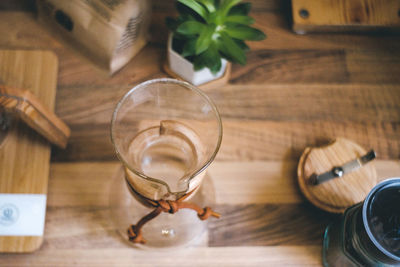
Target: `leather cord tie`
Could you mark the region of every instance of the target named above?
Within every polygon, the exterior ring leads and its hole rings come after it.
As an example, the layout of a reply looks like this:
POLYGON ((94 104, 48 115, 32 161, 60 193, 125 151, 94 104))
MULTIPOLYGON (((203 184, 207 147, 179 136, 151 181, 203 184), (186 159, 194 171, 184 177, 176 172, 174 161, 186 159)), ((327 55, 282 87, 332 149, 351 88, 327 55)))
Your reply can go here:
POLYGON ((130 242, 145 244, 146 242, 142 234, 142 228, 145 224, 153 219, 163 212, 167 212, 173 214, 177 212, 181 209, 191 209, 197 212, 197 214, 200 220, 207 220, 211 216, 218 218, 220 218, 220 214, 213 211, 210 207, 200 208, 197 204, 188 202, 183 202, 194 190, 186 194, 177 200, 173 201, 169 200, 160 200, 156 201, 145 197, 140 194, 128 183, 128 185, 132 192, 137 195, 140 199, 144 201, 148 204, 155 207, 153 211, 146 215, 137 222, 137 224, 130 226, 127 231, 130 242))

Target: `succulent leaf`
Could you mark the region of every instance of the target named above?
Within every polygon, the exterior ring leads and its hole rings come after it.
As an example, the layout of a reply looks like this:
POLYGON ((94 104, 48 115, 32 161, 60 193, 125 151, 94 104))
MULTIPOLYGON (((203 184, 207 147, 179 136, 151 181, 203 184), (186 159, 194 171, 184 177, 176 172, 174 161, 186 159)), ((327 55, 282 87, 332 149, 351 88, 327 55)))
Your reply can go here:
POLYGON ((211 72, 215 74, 216 73, 221 69, 221 56, 220 56, 216 47, 217 46, 213 44, 205 51, 204 55, 206 58, 206 65, 211 71, 211 72))
POLYGON ((196 55, 198 55, 208 49, 212 39, 212 34, 214 33, 216 26, 214 25, 210 25, 206 27, 204 27, 204 28, 200 34, 200 35, 196 42, 196 46, 195 51, 196 49, 196 55))
POLYGON ((246 25, 250 25, 254 23, 254 19, 248 16, 244 15, 234 15, 230 16, 227 16, 225 20, 225 22, 230 22, 240 24, 246 25))
POLYGON ((232 7, 238 4, 242 0, 223 0, 222 5, 221 3, 220 11, 222 16, 226 16, 232 7))
POLYGON ((232 7, 230 11, 227 13, 230 15, 248 15, 251 9, 251 3, 247 2, 245 3, 241 3, 237 5, 232 7))
POLYGON ((196 21, 186 21, 178 26, 176 30, 176 32, 180 33, 181 34, 187 35, 200 34, 206 26, 200 22, 196 21))
POLYGON ((225 54, 231 59, 236 62, 240 64, 245 65, 246 63, 246 56, 244 52, 229 35, 223 32, 221 34, 221 38, 219 44, 218 50, 222 51, 225 54))
POLYGON ((262 40, 266 38, 266 35, 261 31, 257 29, 248 26, 242 25, 238 25, 235 27, 226 27, 224 30, 229 36, 240 40, 248 40, 257 41, 262 40))
POLYGON ((179 2, 185 5, 190 8, 203 18, 203 19, 207 21, 207 12, 203 7, 203 6, 194 0, 176 0, 179 2))
POLYGON ((210 47, 205 51, 196 57, 194 64, 200 68, 196 70, 198 70, 203 68, 206 67, 210 69, 212 73, 217 73, 221 68, 221 58, 215 46, 216 45, 210 45, 210 47))
POLYGON ((195 45, 196 47, 196 39, 191 39, 187 41, 186 42, 184 46, 181 55, 184 57, 192 56, 196 54, 195 45))
POLYGON ((232 38, 241 49, 246 52, 250 50, 250 49, 243 40, 239 40, 234 38, 232 38))
POLYGON ((210 13, 215 12, 216 8, 215 9, 214 1, 212 0, 198 0, 196 1, 204 5, 210 13))

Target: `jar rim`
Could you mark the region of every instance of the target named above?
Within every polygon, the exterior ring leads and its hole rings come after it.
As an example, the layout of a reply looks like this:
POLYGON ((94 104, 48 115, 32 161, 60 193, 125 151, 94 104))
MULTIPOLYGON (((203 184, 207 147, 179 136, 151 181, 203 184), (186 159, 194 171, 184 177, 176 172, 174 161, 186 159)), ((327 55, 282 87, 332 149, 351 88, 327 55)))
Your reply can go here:
POLYGON ((366 230, 368 236, 373 243, 379 251, 380 251, 385 255, 390 258, 397 261, 400 261, 400 257, 392 253, 382 246, 378 241, 372 232, 369 224, 368 221, 369 216, 368 215, 368 208, 371 204, 376 193, 388 188, 391 187, 400 185, 400 177, 396 177, 394 178, 390 178, 383 181, 377 184, 369 193, 364 201, 362 209, 362 218, 365 230, 366 230))

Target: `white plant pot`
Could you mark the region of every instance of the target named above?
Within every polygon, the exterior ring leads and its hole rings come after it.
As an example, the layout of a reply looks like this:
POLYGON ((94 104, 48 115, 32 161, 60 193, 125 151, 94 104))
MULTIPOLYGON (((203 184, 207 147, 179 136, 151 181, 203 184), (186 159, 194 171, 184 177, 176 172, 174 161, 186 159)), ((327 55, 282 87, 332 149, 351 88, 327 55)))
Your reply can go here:
POLYGON ((219 78, 223 76, 225 72, 227 64, 227 61, 224 59, 221 60, 221 68, 219 72, 214 75, 208 68, 204 68, 198 71, 194 71, 194 65, 172 49, 172 34, 170 34, 168 40, 168 60, 169 68, 178 75, 182 78, 196 86, 206 83, 219 78))

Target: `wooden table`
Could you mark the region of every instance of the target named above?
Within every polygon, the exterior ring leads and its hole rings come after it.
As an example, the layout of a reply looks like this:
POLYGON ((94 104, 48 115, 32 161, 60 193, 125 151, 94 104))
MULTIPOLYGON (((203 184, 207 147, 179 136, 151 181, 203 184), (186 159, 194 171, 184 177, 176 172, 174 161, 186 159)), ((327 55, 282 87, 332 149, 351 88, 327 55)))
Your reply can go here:
POLYGON ((296 165, 302 150, 307 146, 321 144, 334 137, 341 136, 356 141, 367 149, 374 148, 379 156, 376 162, 379 179, 400 175, 400 37, 395 35, 335 34, 295 35, 289 28, 290 9, 288 1, 251 0, 256 25, 268 34, 266 41, 250 43, 247 66, 234 65, 229 85, 205 92, 216 102, 222 116, 224 135, 221 150, 208 172, 216 187, 216 209, 223 214, 220 220, 211 219, 205 244, 199 247, 168 251, 140 251, 126 246, 109 223, 108 212, 108 191, 111 178, 119 167, 110 142, 109 131, 111 114, 118 100, 129 89, 140 82, 153 78, 166 76, 161 69, 165 54, 166 30, 163 17, 172 12, 172 1, 154 1, 152 32, 154 38, 125 68, 112 77, 107 76, 51 35, 36 20, 28 5, 11 5, 10 9, 0 11, 0 48, 51 49, 59 57, 59 69, 56 113, 71 127, 72 135, 66 151, 53 148, 44 244, 36 253, 23 255, 0 255, 0 266, 206 266, 320 266, 323 229, 336 217, 319 210, 303 199, 296 182, 296 165))

